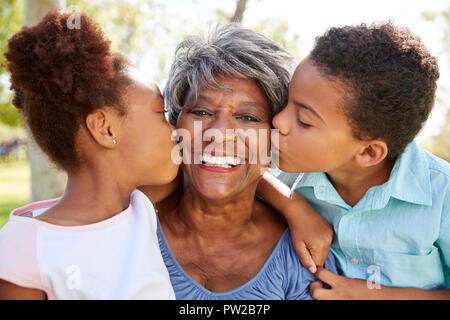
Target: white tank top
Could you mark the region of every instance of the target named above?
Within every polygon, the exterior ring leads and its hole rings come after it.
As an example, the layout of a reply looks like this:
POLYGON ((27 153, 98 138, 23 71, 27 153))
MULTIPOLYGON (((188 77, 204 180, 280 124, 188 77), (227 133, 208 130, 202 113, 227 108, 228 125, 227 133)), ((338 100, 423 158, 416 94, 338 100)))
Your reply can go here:
POLYGON ((40 214, 58 202, 59 199, 36 202, 15 210, 11 214, 9 220, 0 231, 0 278, 19 286, 39 289, 46 292, 48 299, 176 299, 158 244, 156 214, 153 206, 147 197, 137 189, 131 194, 129 207, 124 211, 106 220, 96 223, 80 226, 59 226, 31 218, 40 214))

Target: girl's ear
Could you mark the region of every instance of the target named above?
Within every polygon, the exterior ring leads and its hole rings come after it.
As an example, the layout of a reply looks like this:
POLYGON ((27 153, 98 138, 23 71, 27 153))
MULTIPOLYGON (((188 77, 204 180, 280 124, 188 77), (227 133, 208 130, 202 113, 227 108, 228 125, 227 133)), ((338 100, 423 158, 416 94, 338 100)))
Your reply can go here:
POLYGON ((96 142, 100 145, 107 148, 112 148, 116 145, 117 141, 116 132, 115 128, 118 124, 117 115, 112 112, 101 109, 97 109, 86 117, 86 126, 90 134, 94 140, 96 142))
POLYGON ((357 164, 361 167, 368 167, 373 166, 383 161, 386 157, 388 152, 388 148, 386 142, 378 139, 368 140, 367 142, 362 150, 355 156, 355 160, 357 164))

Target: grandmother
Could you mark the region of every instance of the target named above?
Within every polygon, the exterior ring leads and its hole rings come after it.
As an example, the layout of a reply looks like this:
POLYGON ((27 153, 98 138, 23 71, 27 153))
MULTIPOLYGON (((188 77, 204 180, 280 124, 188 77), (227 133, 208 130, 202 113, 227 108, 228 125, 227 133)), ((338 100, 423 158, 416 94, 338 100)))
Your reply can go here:
MULTIPOLYGON (((159 216, 158 233, 161 252, 169 272, 177 299, 311 299, 308 287, 316 278, 300 262, 295 252, 287 224, 282 215, 255 197, 257 185, 267 164, 261 158, 261 153, 253 150, 269 150, 270 143, 237 134, 231 137, 225 133, 229 129, 245 131, 253 130, 270 138, 271 118, 286 104, 293 57, 280 46, 262 35, 233 24, 218 27, 207 42, 197 37, 188 38, 177 47, 168 82, 164 94, 169 110, 169 119, 177 128, 189 133, 191 146, 199 138, 201 149, 184 149, 182 169, 183 173, 183 187, 158 205, 159 216), (238 141, 245 148, 243 154, 237 153, 238 141), (194 130, 195 124, 201 125, 201 130, 194 130), (230 142, 233 148, 226 147, 230 142)), ((335 272, 334 259, 329 255, 325 267, 335 272)))

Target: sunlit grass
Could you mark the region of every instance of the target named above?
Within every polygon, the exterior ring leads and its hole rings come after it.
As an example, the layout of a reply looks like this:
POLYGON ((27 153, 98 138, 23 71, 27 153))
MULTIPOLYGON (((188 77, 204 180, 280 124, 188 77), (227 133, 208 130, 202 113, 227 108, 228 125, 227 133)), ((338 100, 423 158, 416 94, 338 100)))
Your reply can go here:
POLYGON ((0 228, 7 222, 11 211, 16 208, 28 203, 30 199, 30 168, 28 162, 25 160, 20 160, 18 161, 0 162, 0 228))

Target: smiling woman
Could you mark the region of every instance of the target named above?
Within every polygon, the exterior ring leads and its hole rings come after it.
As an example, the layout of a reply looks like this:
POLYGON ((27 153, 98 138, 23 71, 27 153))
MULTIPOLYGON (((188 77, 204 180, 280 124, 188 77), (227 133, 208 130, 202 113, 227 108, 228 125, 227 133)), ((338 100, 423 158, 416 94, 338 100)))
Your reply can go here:
MULTIPOLYGON (((247 138, 241 133, 253 128, 258 134, 262 131, 269 131, 271 126, 270 122, 271 118, 269 104, 263 92, 253 80, 221 77, 219 82, 228 89, 207 89, 202 91, 202 96, 196 101, 192 98, 192 94, 188 92, 185 106, 179 116, 177 127, 190 131, 193 140, 197 139, 194 130, 194 122, 201 122, 203 131, 197 133, 203 136, 209 135, 210 139, 203 139, 202 150, 194 150, 191 157, 198 157, 204 161, 197 165, 193 158, 190 164, 185 164, 183 169, 194 189, 199 191, 207 200, 218 199, 224 200, 235 197, 261 178, 261 169, 264 164, 259 161, 257 151, 260 147, 268 150, 269 141, 266 140, 266 145, 261 147, 259 136, 255 139, 247 138), (243 147, 242 157, 238 157, 237 146, 237 140, 241 140, 243 147), (241 134, 231 135, 226 136, 226 131, 240 129, 241 134), (207 133, 210 129, 214 130, 212 135, 207 133), (228 144, 228 149, 223 145, 228 144), (222 134, 214 134, 218 131, 222 134)), ((265 137, 269 136, 266 132, 265 137)))
MULTIPOLYGON (((292 61, 292 56, 274 42, 259 34, 236 25, 230 24, 217 29, 207 41, 197 38, 189 38, 178 46, 164 95, 169 109, 170 121, 181 131, 188 132, 183 138, 189 137, 191 145, 198 143, 197 148, 183 150, 184 187, 157 205, 159 212, 158 234, 161 251, 170 275, 177 299, 311 299, 307 285, 316 279, 300 262, 294 249, 286 222, 280 214, 260 200, 255 198, 257 185, 267 164, 262 160, 260 150, 270 150, 270 140, 258 139, 263 136, 269 137, 272 116, 281 110, 286 102, 292 61), (244 133, 255 132, 255 140, 244 133), (238 152, 239 141, 243 152, 238 152), (234 135, 227 135, 231 130, 234 135)), ((325 266, 334 270, 334 260, 330 255, 325 266)))

